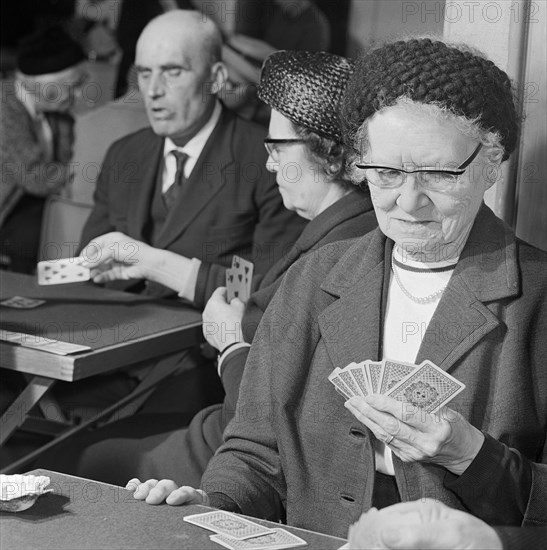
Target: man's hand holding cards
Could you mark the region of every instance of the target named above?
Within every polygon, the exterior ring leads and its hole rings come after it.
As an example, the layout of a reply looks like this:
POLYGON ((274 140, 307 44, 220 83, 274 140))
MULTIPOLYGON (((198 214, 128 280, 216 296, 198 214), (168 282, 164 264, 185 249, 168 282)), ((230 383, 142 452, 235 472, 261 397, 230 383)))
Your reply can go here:
POLYGON ((86 281, 90 279, 90 269, 82 266, 83 258, 79 257, 66 258, 51 260, 39 261, 37 267, 38 285, 51 285, 73 283, 86 281))

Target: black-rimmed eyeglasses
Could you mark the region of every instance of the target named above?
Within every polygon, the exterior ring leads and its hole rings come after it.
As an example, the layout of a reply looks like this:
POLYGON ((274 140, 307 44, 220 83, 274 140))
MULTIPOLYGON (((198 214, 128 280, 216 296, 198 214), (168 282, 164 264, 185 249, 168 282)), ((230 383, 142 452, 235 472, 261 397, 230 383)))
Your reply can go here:
POLYGON ((273 158, 277 153, 277 149, 276 151, 275 145, 289 144, 304 143, 307 141, 306 140, 297 138, 277 139, 271 138, 265 138, 264 141, 264 145, 269 155, 273 158))
POLYGON ((355 163, 357 168, 365 170, 365 176, 368 182, 380 188, 396 188, 402 185, 406 180, 406 174, 417 174, 416 178, 421 186, 426 189, 438 191, 447 191, 457 183, 466 170, 479 153, 482 147, 480 142, 471 155, 461 164, 453 169, 445 169, 419 168, 411 170, 407 170, 402 168, 371 163, 355 163))

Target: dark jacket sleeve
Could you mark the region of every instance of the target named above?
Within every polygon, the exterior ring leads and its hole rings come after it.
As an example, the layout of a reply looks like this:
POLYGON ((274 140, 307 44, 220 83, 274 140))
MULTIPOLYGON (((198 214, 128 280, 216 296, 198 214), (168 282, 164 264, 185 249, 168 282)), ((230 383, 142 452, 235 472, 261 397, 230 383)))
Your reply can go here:
POLYGON ((547 527, 494 527, 495 530, 502 542, 504 550, 541 550, 545 548, 547 537, 547 527))
POLYGON ((511 525, 520 524, 525 514, 530 497, 532 481, 532 472, 531 463, 516 450, 510 448, 486 434, 484 443, 479 452, 471 464, 462 475, 453 480, 447 475, 445 485, 459 496, 474 515, 485 518, 495 514, 499 521, 505 525, 511 525), (489 495, 491 498, 480 498, 479 495, 489 495))

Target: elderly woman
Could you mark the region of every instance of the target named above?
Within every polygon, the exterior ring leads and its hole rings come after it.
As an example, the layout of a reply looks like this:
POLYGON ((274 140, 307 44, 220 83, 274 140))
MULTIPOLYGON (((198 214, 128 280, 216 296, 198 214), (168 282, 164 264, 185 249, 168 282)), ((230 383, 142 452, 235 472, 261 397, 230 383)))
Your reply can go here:
POLYGON ((547 524, 547 427, 546 254, 520 241, 483 203, 484 192, 494 183, 502 161, 508 158, 517 143, 517 120, 508 77, 491 62, 470 51, 427 39, 412 39, 386 45, 363 56, 350 82, 343 111, 354 153, 351 163, 357 180, 366 176, 380 228, 357 240, 331 244, 291 268, 265 314, 247 362, 235 419, 224 432, 226 441, 209 464, 202 480, 202 491, 182 487, 168 497, 171 503, 200 502, 261 517, 276 517, 281 502, 289 524, 342 536, 364 510, 430 497, 456 509, 469 512, 491 525, 538 525, 547 524), (384 358, 418 364, 427 359, 466 385, 465 390, 435 415, 384 395, 352 398, 345 403, 327 379, 333 370, 354 362, 384 358))
MULTIPOLYGON (((369 193, 353 186, 345 172, 344 150, 341 144, 341 127, 338 115, 340 100, 354 66, 345 59, 332 54, 282 51, 271 55, 263 67, 259 91, 260 98, 272 108, 269 136, 264 142, 269 153, 268 168, 274 172, 286 208, 311 221, 293 246, 278 263, 274 265, 261 281, 253 280, 256 289, 245 306, 238 298, 227 303, 226 288, 221 287, 214 292, 204 311, 204 331, 210 343, 220 351, 218 369, 226 394, 224 403, 212 406, 198 413, 187 428, 173 430, 174 425, 184 425, 179 417, 171 415, 140 415, 137 423, 134 418, 118 422, 71 442, 70 447, 47 458, 47 463, 59 470, 118 484, 124 483, 133 475, 146 479, 162 477, 173 479, 172 484, 199 484, 208 462, 222 442, 223 430, 235 411, 239 387, 249 347, 263 312, 279 286, 285 271, 302 256, 311 255, 320 245, 363 235, 377 226, 369 193)), ((155 271, 141 264, 149 256, 141 251, 138 266, 154 276, 155 271)))

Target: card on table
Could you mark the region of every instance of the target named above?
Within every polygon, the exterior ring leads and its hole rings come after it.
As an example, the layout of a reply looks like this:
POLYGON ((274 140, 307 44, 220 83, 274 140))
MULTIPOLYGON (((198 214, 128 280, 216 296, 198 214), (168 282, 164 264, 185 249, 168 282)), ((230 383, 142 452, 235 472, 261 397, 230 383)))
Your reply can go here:
POLYGON ((281 528, 274 528, 271 533, 266 534, 255 537, 242 540, 235 539, 229 536, 219 534, 210 536, 210 540, 232 550, 279 550, 307 546, 307 542, 295 535, 281 528))
POLYGON ((67 258, 52 260, 39 261, 37 266, 38 282, 39 285, 48 285, 63 284, 86 281, 91 278, 90 269, 81 266, 80 264, 83 258, 78 257, 76 258, 67 258))
POLYGON ((404 378, 397 384, 388 391, 387 395, 397 400, 411 403, 429 413, 434 413, 449 402, 465 388, 465 385, 429 361, 423 361, 416 370, 404 378))
POLYGON ((41 305, 45 303, 45 300, 28 298, 19 296, 14 296, 1 302, 0 301, 0 305, 7 307, 18 309, 32 309, 41 305))
POLYGON ((272 529, 267 528, 246 519, 235 514, 218 510, 186 516, 183 520, 203 528, 213 531, 218 534, 225 535, 237 540, 242 540, 262 535, 271 533, 272 529))
POLYGON ((58 355, 69 355, 83 352, 90 351, 92 347, 48 338, 42 336, 5 330, 0 328, 0 340, 5 341, 25 347, 37 349, 58 355))

